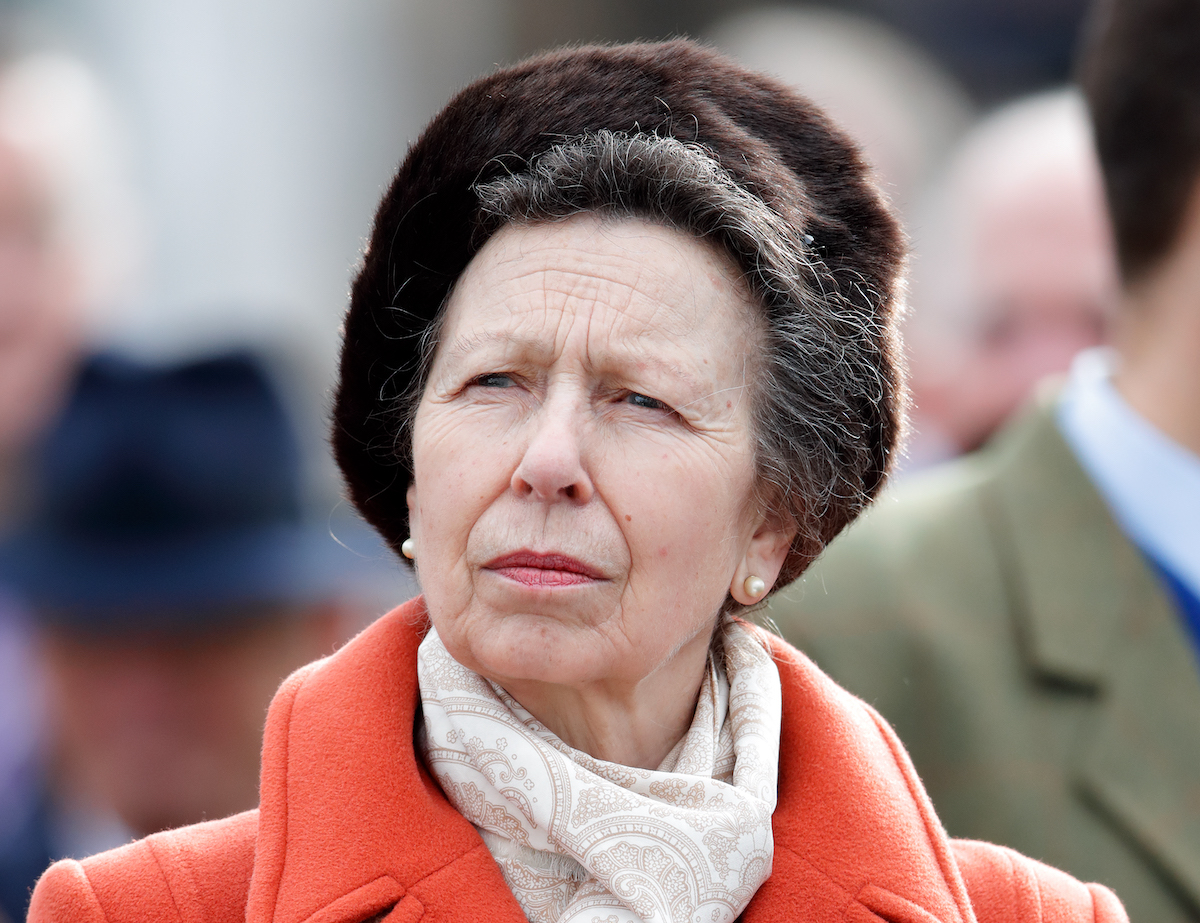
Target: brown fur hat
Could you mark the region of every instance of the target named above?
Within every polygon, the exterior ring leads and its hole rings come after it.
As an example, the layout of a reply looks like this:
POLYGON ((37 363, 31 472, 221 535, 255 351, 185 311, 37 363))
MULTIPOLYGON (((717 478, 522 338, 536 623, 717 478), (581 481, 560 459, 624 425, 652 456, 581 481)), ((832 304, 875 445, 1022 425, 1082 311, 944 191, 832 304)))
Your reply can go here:
MULTIPOLYGON (((451 287, 483 243, 476 232, 479 203, 473 187, 514 169, 524 169, 531 159, 564 140, 601 129, 667 135, 705 146, 739 184, 812 235, 825 270, 821 278, 875 325, 883 394, 862 397, 862 425, 872 461, 860 484, 864 501, 879 491, 900 429, 903 391, 892 318, 902 295, 903 238, 855 146, 811 103, 777 81, 745 69, 712 50, 683 39, 662 43, 568 48, 535 57, 474 82, 453 98, 411 147, 377 213, 369 248, 354 286, 345 328, 333 424, 333 448, 356 507, 396 550, 408 535, 406 491, 412 479, 410 447, 403 443, 404 397, 411 392, 420 361, 421 333, 440 310, 451 287)), ((826 542, 859 512, 862 501, 832 513, 820 531, 826 542)), ((785 567, 780 580, 795 578, 812 557, 812 549, 803 547, 785 567)))

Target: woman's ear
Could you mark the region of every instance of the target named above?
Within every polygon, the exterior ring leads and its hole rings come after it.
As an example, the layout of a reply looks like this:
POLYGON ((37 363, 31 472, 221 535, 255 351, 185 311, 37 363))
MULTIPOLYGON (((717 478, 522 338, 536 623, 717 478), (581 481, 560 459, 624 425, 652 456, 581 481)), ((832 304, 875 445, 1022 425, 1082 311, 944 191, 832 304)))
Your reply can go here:
POLYGON ((773 586, 786 559, 797 531, 795 523, 791 521, 781 522, 778 517, 772 516, 762 521, 751 538, 745 554, 734 575, 729 592, 736 601, 743 605, 749 606, 761 601, 773 586))
POLYGON ((415 539, 419 529, 419 506, 417 500, 415 481, 409 485, 406 494, 406 502, 408 509, 409 538, 410 537, 415 539))

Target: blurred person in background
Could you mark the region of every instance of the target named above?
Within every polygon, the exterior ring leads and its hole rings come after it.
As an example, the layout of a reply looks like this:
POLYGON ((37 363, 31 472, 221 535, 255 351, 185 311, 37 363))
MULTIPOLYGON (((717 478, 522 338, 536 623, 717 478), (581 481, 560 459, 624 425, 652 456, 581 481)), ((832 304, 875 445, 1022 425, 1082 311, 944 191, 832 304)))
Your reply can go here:
POLYGON ((1117 270, 1101 179, 1085 105, 1076 90, 1065 90, 1030 97, 1008 105, 981 122, 959 146, 944 177, 935 185, 913 223, 914 253, 909 314, 906 329, 914 407, 911 468, 980 448, 1030 395, 1036 382, 1049 374, 1065 372, 1076 353, 1103 340, 1118 292, 1117 270))
POLYGON ((973 120, 973 107, 964 90, 938 62, 902 34, 876 19, 826 7, 800 5, 753 8, 722 20, 705 31, 706 38, 748 66, 773 74, 811 98, 859 143, 889 199, 907 219, 920 193, 943 166, 946 156, 973 120))
POLYGON ((1045 93, 1005 106, 962 137, 972 112, 964 92, 936 62, 900 34, 870 18, 821 7, 777 7, 742 13, 716 24, 707 34, 717 45, 749 65, 780 76, 826 108, 862 146, 884 189, 908 219, 914 238, 913 276, 907 330, 916 422, 906 470, 976 449, 1027 399, 1035 383, 1049 373, 1065 371, 1077 351, 1100 342, 1117 292, 1117 275, 1099 171, 1084 103, 1075 91, 1045 93))
POLYGON ((140 218, 122 168, 122 149, 116 119, 101 88, 85 66, 63 55, 37 54, 0 65, 0 530, 11 520, 20 497, 22 457, 48 420, 52 419, 73 376, 86 333, 131 292, 138 270, 141 248, 140 218))
POLYGON ((840 682, 880 708, 902 737, 951 834, 998 841, 1114 888, 1136 921, 1200 920, 1200 215, 1200 5, 1193 0, 1109 0, 1096 6, 1078 72, 1092 117, 1118 252, 1122 286, 1113 326, 1114 351, 1090 350, 1078 357, 1064 386, 1048 389, 983 451, 907 484, 833 545, 802 582, 772 600, 771 612, 782 630, 840 682))
MULTIPOLYGON (((31 449, 59 410, 81 354, 88 319, 117 299, 135 272, 137 245, 135 212, 119 170, 112 115, 94 78, 76 61, 57 55, 37 55, 9 61, 0 67, 0 538, 12 528, 27 498, 31 449)), ((42 721, 39 677, 27 611, 0 578, 0 914, 10 912, 42 857, 22 833, 33 821, 42 721)))
POLYGON ((52 744, 36 807, 10 851, 0 912, 20 921, 34 880, 54 857, 83 854, 160 830, 251 808, 257 804, 261 733, 268 703, 280 681, 297 666, 329 653, 345 635, 348 615, 339 550, 325 525, 312 524, 303 514, 299 447, 283 407, 260 362, 248 353, 233 353, 178 365, 151 366, 105 354, 86 363, 65 411, 41 450, 35 503, 0 555, 0 572, 34 609, 47 689, 52 744))

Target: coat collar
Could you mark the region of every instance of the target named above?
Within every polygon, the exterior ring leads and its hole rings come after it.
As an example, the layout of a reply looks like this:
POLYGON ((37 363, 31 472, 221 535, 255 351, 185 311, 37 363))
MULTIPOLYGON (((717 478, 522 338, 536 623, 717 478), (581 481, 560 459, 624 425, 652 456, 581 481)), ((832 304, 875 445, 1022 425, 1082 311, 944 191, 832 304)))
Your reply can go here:
POLYGON ((997 548, 1008 561, 1013 598, 1032 670, 1045 679, 1095 695, 1095 718, 1083 727, 1071 769, 1075 790, 1097 808, 1200 909, 1200 716, 1200 675, 1192 646, 1161 582, 1121 531, 1059 432, 1052 412, 1054 395, 1048 393, 1000 437, 992 450, 998 473, 982 495, 996 529, 997 548))
MULTIPOLYGON (((332 657, 306 668, 286 682, 270 709, 264 746, 259 834, 247 923, 338 923, 365 920, 394 906, 390 920, 488 920, 522 923, 524 918, 474 828, 450 806, 415 754, 413 739, 418 703, 416 652, 427 621, 422 599, 414 600, 387 615, 332 657)), ((839 920, 909 902, 945 923, 975 923, 946 837, 901 745, 876 713, 835 685, 798 651, 777 639, 771 640, 783 687, 783 721, 778 807, 773 818, 776 852, 774 873, 742 915, 746 923, 839 920)))

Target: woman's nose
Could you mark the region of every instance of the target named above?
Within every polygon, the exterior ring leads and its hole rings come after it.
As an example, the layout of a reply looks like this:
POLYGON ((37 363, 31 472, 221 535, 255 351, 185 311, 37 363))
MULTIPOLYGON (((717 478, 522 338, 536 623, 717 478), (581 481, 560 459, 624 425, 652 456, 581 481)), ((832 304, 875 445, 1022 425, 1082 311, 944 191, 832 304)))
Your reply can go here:
POLYGON ((520 496, 547 503, 565 500, 583 505, 590 500, 594 489, 584 464, 581 449, 581 423, 575 410, 569 407, 544 404, 531 422, 533 433, 522 458, 511 479, 511 487, 520 496))

